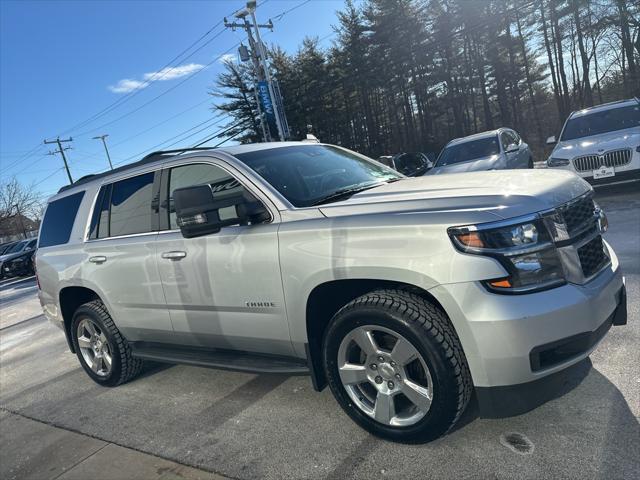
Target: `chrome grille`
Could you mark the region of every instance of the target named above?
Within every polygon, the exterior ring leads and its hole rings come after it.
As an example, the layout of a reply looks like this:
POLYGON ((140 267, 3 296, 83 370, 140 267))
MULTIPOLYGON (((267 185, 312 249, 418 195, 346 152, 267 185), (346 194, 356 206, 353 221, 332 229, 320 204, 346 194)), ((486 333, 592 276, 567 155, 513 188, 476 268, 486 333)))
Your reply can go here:
POLYGON ((609 259, 605 252, 602 237, 599 235, 578 249, 578 255, 583 272, 585 277, 590 277, 599 271, 608 263, 609 259))
POLYGON ((615 167, 627 165, 631 159, 631 149, 621 149, 619 150, 612 151, 599 155, 587 155, 575 158, 573 161, 574 166, 578 172, 586 172, 595 170, 604 165, 608 167, 615 167))

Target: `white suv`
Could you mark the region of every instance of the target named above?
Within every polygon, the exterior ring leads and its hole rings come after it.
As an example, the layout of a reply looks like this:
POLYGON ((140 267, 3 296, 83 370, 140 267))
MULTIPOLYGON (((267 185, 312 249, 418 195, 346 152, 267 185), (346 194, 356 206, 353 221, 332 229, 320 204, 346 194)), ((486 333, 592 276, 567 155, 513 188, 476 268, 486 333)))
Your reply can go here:
MULTIPOLYGON (((640 99, 635 99, 620 101, 572 112, 565 123, 558 142, 547 161, 547 167, 558 168, 573 171, 594 185, 627 180, 640 179, 640 99)), ((556 144, 556 136, 547 138, 547 144, 556 144)))
POLYGON ((612 325, 626 324, 626 292, 617 257, 601 236, 607 222, 592 198, 592 187, 572 173, 543 170, 510 170, 409 178, 371 159, 339 147, 322 144, 283 142, 228 147, 216 150, 160 152, 129 166, 79 180, 50 199, 41 228, 36 260, 41 302, 46 316, 65 332, 69 346, 88 375, 100 385, 114 386, 134 378, 147 360, 251 371, 310 375, 317 391, 329 385, 340 406, 360 425, 379 436, 402 441, 429 440, 447 432, 462 414, 474 389, 484 416, 516 414, 535 406, 571 365, 588 356, 612 325))

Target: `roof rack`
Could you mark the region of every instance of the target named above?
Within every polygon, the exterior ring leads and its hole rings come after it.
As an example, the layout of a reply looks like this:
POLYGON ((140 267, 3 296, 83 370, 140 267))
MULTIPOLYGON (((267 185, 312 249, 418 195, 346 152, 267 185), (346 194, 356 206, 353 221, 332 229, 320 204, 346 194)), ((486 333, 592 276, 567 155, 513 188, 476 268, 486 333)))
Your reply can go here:
POLYGON ((137 162, 131 163, 115 169, 96 174, 85 175, 71 184, 62 187, 57 191, 60 193, 77 186, 99 178, 108 176, 112 174, 124 171, 151 163, 161 159, 165 156, 171 156, 193 151, 201 151, 212 150, 212 147, 188 147, 186 148, 172 150, 158 151, 153 152, 147 155, 137 162))

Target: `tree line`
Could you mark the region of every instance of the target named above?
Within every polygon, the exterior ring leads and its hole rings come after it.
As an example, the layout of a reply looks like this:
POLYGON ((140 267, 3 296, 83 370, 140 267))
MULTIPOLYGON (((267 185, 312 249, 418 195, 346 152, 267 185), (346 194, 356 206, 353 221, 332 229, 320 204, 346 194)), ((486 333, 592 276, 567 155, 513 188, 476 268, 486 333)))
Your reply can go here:
MULTIPOLYGON (((324 142, 339 144, 373 156, 407 151, 437 151, 451 139, 504 126, 518 130, 533 149, 537 160, 545 153, 544 138, 558 133, 570 111, 610 101, 640 95, 640 2, 621 0, 364 0, 358 3, 348 0, 337 14, 332 47, 322 48, 318 38, 305 38, 293 55, 273 45, 269 51, 272 70, 280 85, 292 138, 302 138, 310 131, 324 142)), ((224 132, 245 143, 262 140, 251 65, 228 60, 211 93, 216 97, 214 109, 231 115, 230 129, 224 132)))

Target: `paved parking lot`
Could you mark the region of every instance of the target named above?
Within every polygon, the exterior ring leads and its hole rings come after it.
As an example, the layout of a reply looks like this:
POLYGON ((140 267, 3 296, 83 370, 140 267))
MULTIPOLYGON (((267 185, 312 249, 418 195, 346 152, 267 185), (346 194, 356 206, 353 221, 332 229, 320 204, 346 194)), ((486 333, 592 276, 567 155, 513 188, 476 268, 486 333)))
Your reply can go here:
MULTIPOLYGON (((629 325, 613 328, 592 357, 574 368, 572 378, 562 395, 530 413, 509 419, 481 420, 470 407, 460 427, 446 437, 426 445, 410 446, 380 441, 361 430, 343 414, 328 390, 315 394, 307 377, 255 375, 182 366, 152 366, 141 378, 115 389, 100 388, 83 373, 75 356, 68 352, 63 333, 41 317, 33 278, 0 286, 0 424, 2 434, 0 474, 9 472, 16 460, 6 452, 12 438, 10 419, 27 418, 93 437, 92 441, 103 441, 238 479, 325 478, 335 479, 358 478, 638 478, 640 468, 640 270, 640 188, 638 184, 597 191, 597 198, 608 214, 611 226, 606 238, 616 249, 627 278, 629 325), (504 445, 500 438, 511 433, 522 433, 534 446, 525 454, 504 445)), ((117 461, 95 470, 93 478, 119 478, 117 461)))

